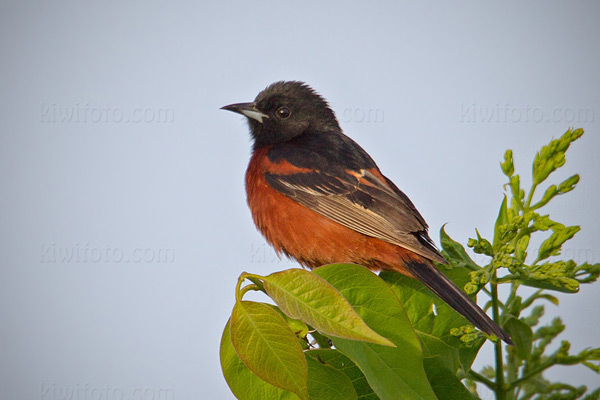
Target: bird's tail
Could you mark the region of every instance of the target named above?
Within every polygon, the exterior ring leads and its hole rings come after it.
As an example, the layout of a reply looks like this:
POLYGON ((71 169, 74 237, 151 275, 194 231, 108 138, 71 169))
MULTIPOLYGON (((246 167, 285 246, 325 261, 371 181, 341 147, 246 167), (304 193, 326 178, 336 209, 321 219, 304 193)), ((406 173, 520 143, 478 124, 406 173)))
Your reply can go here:
POLYGON ((462 291, 448 278, 430 262, 417 262, 413 260, 406 262, 404 266, 408 272, 435 293, 439 297, 478 328, 488 334, 492 334, 501 339, 508 344, 513 345, 510 336, 491 319, 471 298, 462 291))

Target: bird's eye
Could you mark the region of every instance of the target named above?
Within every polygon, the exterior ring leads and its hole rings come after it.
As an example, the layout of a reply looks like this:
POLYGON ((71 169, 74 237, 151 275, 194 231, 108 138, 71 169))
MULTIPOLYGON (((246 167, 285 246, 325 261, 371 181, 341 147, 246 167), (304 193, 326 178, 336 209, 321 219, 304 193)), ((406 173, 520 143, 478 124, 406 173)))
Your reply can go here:
POLYGON ((281 118, 281 119, 285 119, 289 117, 291 113, 291 111, 286 107, 280 107, 276 112, 277 116, 281 118))

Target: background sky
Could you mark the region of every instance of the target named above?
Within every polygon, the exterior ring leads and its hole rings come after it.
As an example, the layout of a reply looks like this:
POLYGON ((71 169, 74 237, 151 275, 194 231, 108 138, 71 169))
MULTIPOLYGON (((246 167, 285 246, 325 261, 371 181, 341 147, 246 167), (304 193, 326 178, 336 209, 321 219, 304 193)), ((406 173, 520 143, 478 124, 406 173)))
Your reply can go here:
MULTIPOLYGON (((513 148, 516 166, 527 188, 534 153, 570 127, 583 127, 587 132, 568 152, 566 165, 554 178, 553 184, 578 171, 582 178, 576 190, 558 199, 547 209, 555 220, 583 229, 565 248, 565 255, 579 262, 600 262, 599 170, 600 126, 600 4, 594 1, 481 3, 476 1, 439 3, 413 2, 266 2, 4 1, 0 6, 0 206, 3 260, 0 266, 0 399, 57 399, 74 392, 74 399, 104 398, 151 399, 232 399, 217 358, 220 336, 233 306, 235 281, 242 271, 266 274, 298 265, 288 260, 279 261, 254 228, 245 201, 243 177, 251 151, 245 118, 218 109, 225 104, 253 100, 257 93, 273 81, 292 79, 306 81, 328 99, 346 133, 357 141, 375 158, 383 172, 408 194, 428 222, 436 243, 440 226, 447 222, 447 233, 464 244, 477 228, 489 238, 503 193, 499 163, 506 148, 513 148)), ((561 307, 547 306, 547 321, 560 313, 568 327, 562 338, 573 341, 573 351, 598 345, 600 285, 582 287, 580 295, 560 295, 561 307)), ((598 376, 584 368, 557 368, 548 376, 572 383, 597 386, 598 376)), ((492 364, 492 353, 487 346, 476 365, 492 364)))

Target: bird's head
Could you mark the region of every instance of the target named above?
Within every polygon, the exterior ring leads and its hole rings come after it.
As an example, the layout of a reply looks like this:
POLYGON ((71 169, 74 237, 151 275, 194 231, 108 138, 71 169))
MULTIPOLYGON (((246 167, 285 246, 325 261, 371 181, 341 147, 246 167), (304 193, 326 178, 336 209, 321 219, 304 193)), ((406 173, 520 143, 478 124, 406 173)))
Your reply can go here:
POLYGON ((301 135, 313 131, 322 131, 339 130, 339 125, 335 116, 325 99, 305 83, 296 81, 280 81, 272 84, 258 94, 254 101, 249 103, 238 103, 225 106, 221 108, 247 116, 255 148, 286 142, 301 135))

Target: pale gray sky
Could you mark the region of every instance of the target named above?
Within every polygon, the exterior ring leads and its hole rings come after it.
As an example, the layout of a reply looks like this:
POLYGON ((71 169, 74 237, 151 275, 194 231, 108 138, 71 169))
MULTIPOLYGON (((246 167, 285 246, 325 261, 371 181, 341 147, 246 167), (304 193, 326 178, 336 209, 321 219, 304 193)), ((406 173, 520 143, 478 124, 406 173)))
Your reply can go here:
MULTIPOLYGON (((465 243, 477 227, 489 238, 503 191, 499 163, 506 148, 514 148, 517 169, 526 183, 535 150, 570 127, 584 127, 587 134, 570 149, 561 178, 579 171, 582 179, 575 191, 555 201, 549 212, 563 224, 581 224, 582 230, 565 250, 577 261, 600 262, 599 194, 600 62, 600 5, 594 1, 481 3, 476 1, 443 3, 367 2, 216 2, 58 1, 4 1, 0 7, 0 156, 2 253, 0 288, 0 397, 4 399, 57 399, 67 392, 139 399, 170 395, 177 399, 232 399, 221 373, 218 356, 220 335, 233 305, 235 280, 243 270, 264 274, 296 265, 288 261, 277 261, 254 228, 246 205, 242 179, 251 150, 244 118, 218 109, 225 104, 252 100, 267 84, 284 79, 305 80, 329 100, 346 132, 375 158, 383 172, 408 194, 429 223, 434 240, 442 223, 456 240, 465 243)), ((573 341, 573 351, 598 344, 600 284, 574 296, 561 296, 561 308, 547 306, 549 317, 560 312, 568 326, 563 338, 573 341)), ((575 384, 594 384, 599 377, 585 369, 564 368, 551 375, 575 384)), ((492 363, 491 352, 486 348, 479 365, 492 363)))

